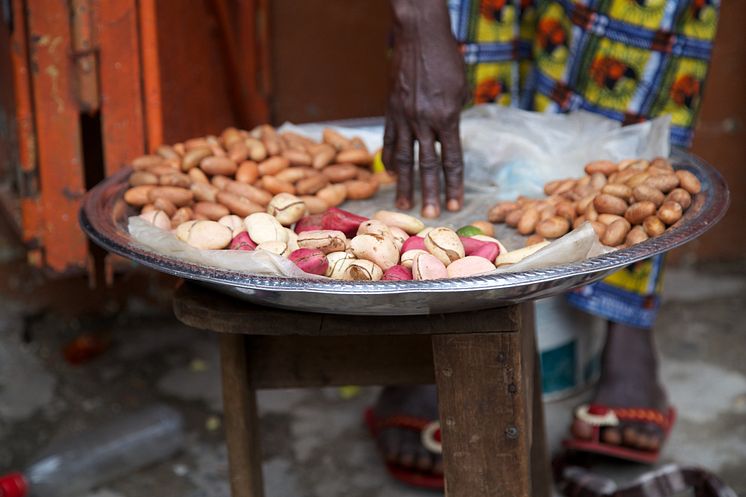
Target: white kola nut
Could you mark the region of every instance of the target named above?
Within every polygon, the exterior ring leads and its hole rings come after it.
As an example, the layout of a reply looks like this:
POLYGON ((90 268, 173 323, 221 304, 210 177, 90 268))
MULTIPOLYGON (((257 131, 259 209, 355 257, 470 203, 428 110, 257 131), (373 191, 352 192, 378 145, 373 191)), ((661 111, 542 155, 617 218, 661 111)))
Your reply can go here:
POLYGON ((409 237, 409 236, 405 231, 400 228, 396 227, 388 227, 394 239, 395 244, 400 251, 403 244, 409 237))
POLYGON ((400 265, 401 265, 410 269, 413 267, 413 262, 417 255, 422 254, 428 254, 428 252, 424 250, 418 249, 408 250, 408 251, 401 255, 400 265))
POLYGON ((375 213, 373 219, 381 221, 391 227, 397 227, 403 230, 408 234, 413 235, 418 233, 425 229, 424 223, 420 220, 407 214, 391 211, 382 210, 375 213))
POLYGON ((244 223, 251 239, 258 244, 269 241, 276 241, 287 242, 287 233, 285 229, 275 217, 267 213, 255 213, 248 216, 244 219, 244 223))
POLYGON ((355 256, 360 259, 364 259, 373 262, 381 268, 385 270, 395 265, 399 262, 399 251, 395 243, 392 235, 363 234, 355 237, 351 240, 350 248, 355 256))
POLYGON ((288 228, 285 228, 287 235, 287 242, 288 248, 291 252, 299 248, 298 241, 298 235, 292 230, 288 228))
POLYGON ((465 251, 457 233, 451 229, 443 227, 439 227, 434 229, 428 233, 424 240, 424 243, 428 251, 447 266, 452 262, 465 256, 465 251))
POLYGON ((355 258, 351 253, 343 251, 335 252, 327 254, 328 267, 325 275, 335 279, 343 279, 345 271, 351 262, 355 260, 355 258))
POLYGON ((371 219, 363 222, 359 225, 356 235, 369 234, 392 236, 391 230, 387 225, 380 221, 371 219))
POLYGON ((424 239, 430 231, 431 231, 435 228, 429 227, 425 227, 425 228, 417 233, 416 232, 416 236, 422 237, 424 239))
POLYGON ((256 250, 263 250, 277 255, 284 256, 288 256, 290 253, 287 243, 279 241, 267 241, 257 245, 256 250))
POLYGON ((322 250, 325 254, 346 250, 346 238, 343 232, 335 230, 311 230, 303 232, 298 235, 297 241, 299 248, 310 248, 322 250))
POLYGON ((383 270, 376 264, 367 260, 357 259, 350 262, 345 271, 343 279, 345 280, 360 281, 377 281, 381 279, 383 275, 383 270))
POLYGON ((202 249, 213 250, 223 249, 229 245, 232 238, 230 229, 214 221, 200 220, 190 224, 185 222, 177 228, 177 237, 196 248, 202 249), (189 226, 182 227, 186 224, 189 226))
POLYGON ((239 216, 235 215, 227 215, 219 219, 217 222, 227 227, 231 230, 233 238, 242 232, 246 231, 245 225, 243 221, 239 216))
POLYGON ((161 210, 155 210, 140 214, 140 218, 153 225, 161 229, 167 230, 171 230, 171 224, 169 216, 165 212, 161 210))
POLYGON ((274 196, 267 206, 267 212, 274 217, 284 226, 290 226, 302 218, 306 214, 307 210, 306 204, 299 198, 292 194, 283 192, 274 196))

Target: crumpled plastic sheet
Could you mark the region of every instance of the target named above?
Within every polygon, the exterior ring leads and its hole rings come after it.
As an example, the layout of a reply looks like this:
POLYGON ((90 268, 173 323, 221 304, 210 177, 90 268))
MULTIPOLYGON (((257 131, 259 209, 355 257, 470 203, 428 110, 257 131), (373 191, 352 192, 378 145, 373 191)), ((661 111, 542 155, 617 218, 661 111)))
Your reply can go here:
MULTIPOLYGON (((577 112, 563 115, 535 113, 489 104, 472 107, 462 114, 461 133, 465 164, 465 206, 459 213, 443 212, 439 220, 426 220, 427 226, 446 226, 456 229, 478 219, 485 219, 488 210, 496 201, 513 199, 520 195, 543 198, 543 184, 554 179, 583 176, 583 166, 591 161, 603 159, 618 161, 628 158, 651 158, 669 155, 669 117, 623 127, 618 122, 587 112, 577 112)), ((315 279, 324 277, 304 273, 286 258, 262 251, 199 250, 177 239, 172 233, 161 230, 136 217, 129 219, 129 232, 136 241, 158 253, 182 259, 196 264, 264 276, 279 276, 315 279)), ((587 223, 516 264, 496 269, 496 273, 538 269, 577 262, 613 250, 600 244, 592 228, 587 223)), ((383 186, 375 198, 359 201, 348 201, 341 207, 361 215, 371 216, 378 210, 394 210, 395 186, 383 186)), ((360 136, 371 151, 381 148, 384 126, 377 120, 369 120, 353 127, 331 126, 346 137, 360 136)), ((510 251, 523 247, 526 238, 502 224, 496 226, 496 236, 510 251)), ((279 130, 294 131, 320 141, 324 124, 295 125, 286 123, 279 130)))

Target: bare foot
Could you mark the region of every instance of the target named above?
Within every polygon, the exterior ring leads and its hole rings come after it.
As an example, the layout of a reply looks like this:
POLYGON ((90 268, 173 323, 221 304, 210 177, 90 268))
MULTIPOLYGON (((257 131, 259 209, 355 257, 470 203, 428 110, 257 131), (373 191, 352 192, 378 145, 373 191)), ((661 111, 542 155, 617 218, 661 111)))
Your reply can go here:
MULTIPOLYGON (((666 395, 659 381, 657 356, 653 336, 653 330, 640 329, 614 323, 610 323, 602 360, 602 372, 596 393, 591 403, 614 408, 646 408, 653 409, 665 414, 668 407, 666 395)), ((659 449, 662 441, 663 431, 658 425, 651 423, 622 421, 619 426, 602 428, 601 440, 608 444, 625 446, 636 449, 654 451, 659 449)), ((575 420, 570 431, 576 438, 591 439, 593 427, 579 420, 575 420)))

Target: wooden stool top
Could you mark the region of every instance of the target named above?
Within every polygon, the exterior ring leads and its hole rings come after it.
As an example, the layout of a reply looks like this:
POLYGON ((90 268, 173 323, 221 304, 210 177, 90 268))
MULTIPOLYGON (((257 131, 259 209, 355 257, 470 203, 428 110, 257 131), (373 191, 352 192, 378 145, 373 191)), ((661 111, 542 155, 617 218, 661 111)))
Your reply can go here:
POLYGON ((176 318, 189 326, 215 332, 254 335, 295 335, 318 336, 363 335, 397 335, 510 332, 520 329, 520 313, 517 306, 459 313, 410 316, 355 316, 301 312, 261 306, 227 296, 203 286, 185 281, 175 292, 173 306, 176 318))

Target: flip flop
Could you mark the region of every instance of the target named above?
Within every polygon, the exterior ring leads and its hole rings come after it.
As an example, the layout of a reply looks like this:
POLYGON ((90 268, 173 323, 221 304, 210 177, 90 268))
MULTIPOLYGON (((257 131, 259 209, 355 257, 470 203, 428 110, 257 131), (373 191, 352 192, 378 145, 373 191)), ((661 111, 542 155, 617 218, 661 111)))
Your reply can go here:
POLYGON ((648 464, 653 464, 657 462, 660 456, 660 450, 646 450, 605 443, 601 439, 601 428, 617 426, 623 421, 631 421, 649 423, 659 426, 663 432, 661 447, 668 437, 676 418, 676 411, 673 407, 669 407, 666 413, 653 409, 643 408, 612 408, 601 405, 582 405, 576 409, 575 419, 593 426, 593 433, 590 439, 574 438, 564 440, 563 444, 566 449, 604 455, 630 461, 648 464))
MULTIPOLYGON (((420 433, 423 446, 429 451, 438 454, 442 454, 442 447, 440 439, 440 425, 438 421, 406 416, 396 416, 380 419, 375 416, 373 409, 369 408, 365 412, 364 419, 372 437, 377 440, 381 431, 386 428, 395 428, 412 430, 420 433)), ((444 487, 444 477, 422 472, 409 468, 405 468, 395 463, 386 462, 386 466, 390 475, 399 481, 412 486, 430 490, 442 491, 444 487)))

